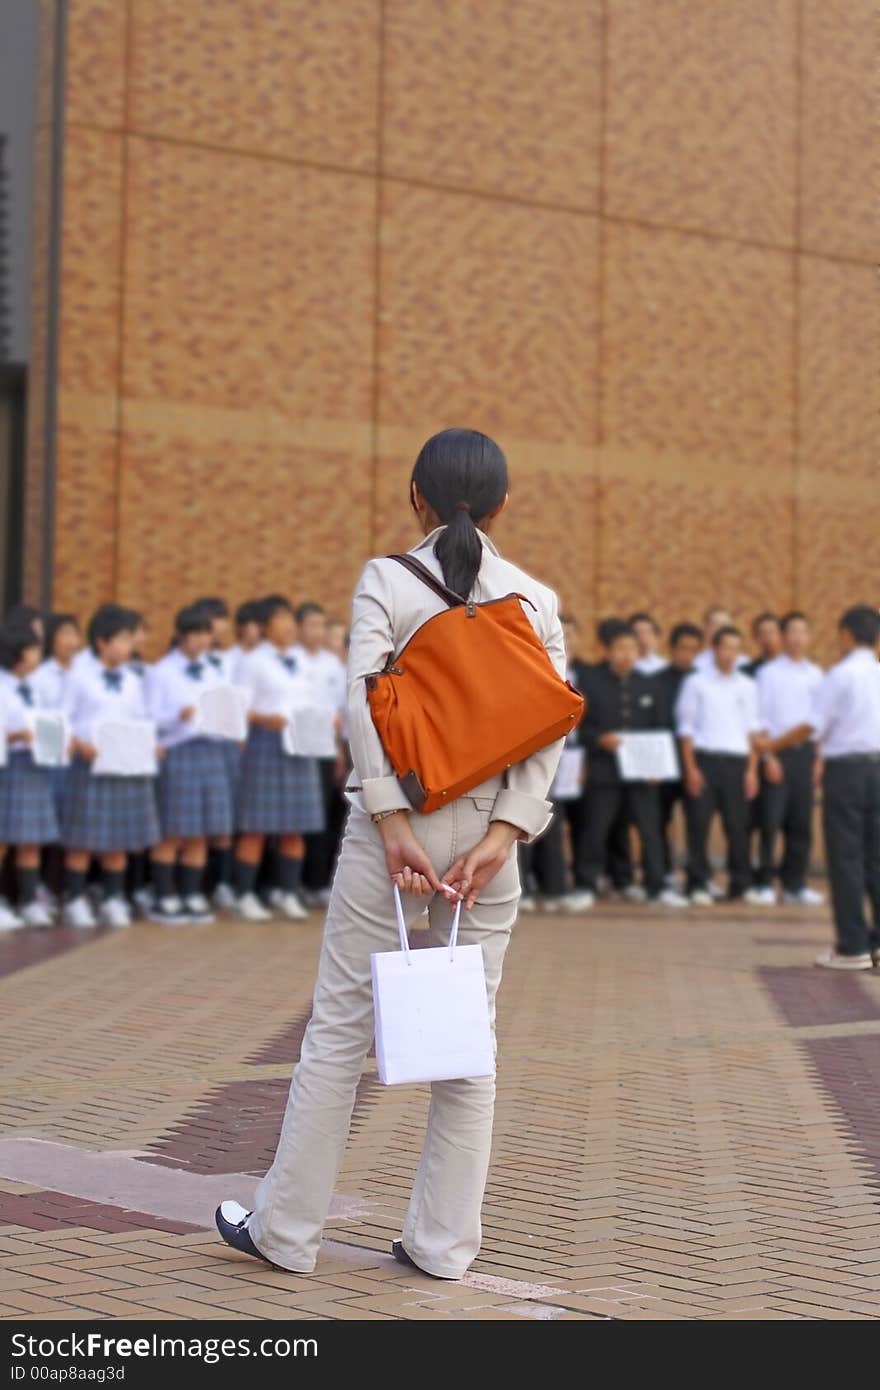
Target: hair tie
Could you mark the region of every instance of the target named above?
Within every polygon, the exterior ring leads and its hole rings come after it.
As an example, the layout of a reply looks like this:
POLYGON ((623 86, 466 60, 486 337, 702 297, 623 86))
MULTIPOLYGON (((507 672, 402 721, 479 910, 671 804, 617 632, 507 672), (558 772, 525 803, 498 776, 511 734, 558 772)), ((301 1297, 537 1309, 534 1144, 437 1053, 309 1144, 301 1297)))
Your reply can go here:
POLYGON ((471 510, 471 506, 469 502, 464 501, 460 501, 456 503, 456 510, 468 512, 468 514, 471 510))

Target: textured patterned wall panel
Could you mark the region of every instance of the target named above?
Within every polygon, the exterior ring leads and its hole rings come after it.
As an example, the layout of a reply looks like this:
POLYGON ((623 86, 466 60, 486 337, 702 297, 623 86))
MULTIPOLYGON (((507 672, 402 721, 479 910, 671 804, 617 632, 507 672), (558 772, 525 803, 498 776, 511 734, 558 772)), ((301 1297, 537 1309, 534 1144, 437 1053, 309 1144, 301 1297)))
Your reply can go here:
POLYGON ((369 180, 137 139, 132 142, 129 170, 129 238, 125 308, 125 383, 120 592, 167 619, 181 595, 217 587, 235 600, 267 588, 287 587, 298 597, 323 593, 334 606, 346 597, 366 547, 372 400, 374 187, 369 180))
POLYGON ((376 155, 379 45, 379 0, 275 0, 133 0, 131 117, 135 130, 293 159, 307 159, 359 169, 373 168, 376 155))
POLYGON ((597 205, 601 51, 600 0, 519 0, 387 0, 383 154, 385 171, 415 179, 595 210, 597 205))
POLYGON ((877 73, 880 56, 880 26, 875 0, 804 0, 803 100, 802 243, 809 248, 876 262, 878 251, 878 162, 877 73))
POLYGON ((878 532, 880 528, 880 505, 860 491, 852 496, 803 497, 798 504, 798 603, 812 618, 819 658, 829 662, 836 659, 836 627, 840 616, 847 607, 857 603, 880 605, 880 575, 876 561, 878 532))
POLYGON ((851 603, 862 601, 880 602, 880 574, 875 560, 880 523, 880 388, 877 365, 880 355, 875 273, 873 268, 806 257, 802 261, 801 351, 800 355, 801 435, 797 541, 799 600, 814 617, 831 654, 830 635, 841 611, 851 603))
POLYGON ((123 136, 102 131, 72 127, 67 130, 64 169, 64 225, 59 346, 59 430, 56 466, 55 601, 82 613, 113 594, 116 542, 117 407, 118 403, 123 136))
POLYGON ((611 224, 607 232, 605 391, 605 436, 613 445, 665 454, 697 454, 705 460, 707 487, 712 485, 714 471, 726 465, 749 465, 787 475, 792 465, 793 389, 793 268, 789 254, 672 232, 611 224))
POLYGON ((64 229, 62 259, 60 357, 60 383, 62 390, 115 396, 118 388, 122 199, 123 136, 75 127, 67 130, 64 165, 64 229))
POLYGON ((537 445, 591 445, 595 435, 595 383, 597 306, 596 220, 584 216, 531 209, 470 196, 390 185, 385 189, 382 240, 379 421, 384 425, 408 428, 407 452, 436 429, 457 423, 496 433, 506 450, 512 451, 514 436, 537 445))
POLYGON ((117 129, 123 128, 125 109, 125 72, 127 13, 127 0, 67 0, 68 27, 66 83, 66 115, 68 122, 117 129))
POLYGON ((745 626, 763 608, 785 608, 792 603, 792 503, 782 491, 763 493, 754 487, 740 487, 730 472, 723 481, 709 468, 705 477, 621 477, 604 479, 601 486, 599 542, 600 552, 599 604, 602 615, 623 614, 645 607, 654 612, 665 629, 678 620, 696 620, 711 603, 728 604, 737 620, 745 626))
POLYGON ((878 311, 876 272, 871 267, 804 256, 801 261, 800 356, 800 489, 826 496, 831 488, 843 495, 848 487, 857 489, 860 498, 880 508, 880 315, 878 311))
POLYGON ((53 607, 78 614, 84 622, 98 604, 116 598, 117 490, 118 435, 115 427, 101 427, 94 406, 82 410, 61 396, 56 452, 56 520, 53 607))
POLYGON ((380 468, 377 493, 377 545, 381 551, 413 541, 406 509, 406 485, 414 459, 424 438, 448 425, 468 425, 494 435, 507 454, 512 480, 512 506, 498 533, 506 552, 555 584, 567 580, 579 606, 589 601, 593 528, 590 452, 596 435, 597 284, 596 222, 587 216, 527 209, 467 195, 443 194, 393 185, 385 189, 380 350, 380 468))
POLYGON ((129 157, 127 280, 125 290, 125 394, 134 398, 220 408, 258 419, 264 411, 287 420, 315 418, 346 423, 369 421, 372 399, 374 220, 374 187, 362 178, 134 138, 129 157))
POLYGON ((283 592, 296 602, 314 598, 348 620, 352 589, 365 556, 370 472, 369 459, 350 450, 303 448, 292 442, 240 438, 208 440, 157 415, 154 429, 127 427, 124 438, 121 509, 123 520, 119 586, 121 599, 146 608, 153 622, 152 651, 157 655, 166 641, 175 609, 200 593, 220 593, 233 604, 270 592, 283 592))
POLYGON ((796 0, 647 0, 610 0, 608 42, 607 207, 612 214, 785 245, 794 241, 796 106, 796 0))

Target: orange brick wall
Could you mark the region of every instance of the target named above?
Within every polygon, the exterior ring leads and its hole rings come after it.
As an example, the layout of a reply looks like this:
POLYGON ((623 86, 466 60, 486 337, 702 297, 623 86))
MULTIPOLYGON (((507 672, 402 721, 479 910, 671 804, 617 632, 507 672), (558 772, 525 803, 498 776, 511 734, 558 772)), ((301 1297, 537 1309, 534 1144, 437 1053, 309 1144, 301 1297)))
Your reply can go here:
MULTIPOLYGON (((429 433, 452 422, 484 428, 505 446, 512 471, 511 508, 497 530, 503 548, 554 585, 587 625, 604 612, 650 605, 667 624, 720 598, 745 621, 758 607, 802 604, 815 614, 826 653, 836 614, 847 601, 878 597, 877 374, 873 128, 874 0, 413 0, 69 0, 54 602, 83 611, 111 595, 147 609, 161 642, 173 608, 200 590, 242 598, 273 587, 346 613, 352 582, 367 555, 412 542, 405 490, 414 452, 429 433)), ((36 497, 42 453, 35 443, 29 462, 36 497)))

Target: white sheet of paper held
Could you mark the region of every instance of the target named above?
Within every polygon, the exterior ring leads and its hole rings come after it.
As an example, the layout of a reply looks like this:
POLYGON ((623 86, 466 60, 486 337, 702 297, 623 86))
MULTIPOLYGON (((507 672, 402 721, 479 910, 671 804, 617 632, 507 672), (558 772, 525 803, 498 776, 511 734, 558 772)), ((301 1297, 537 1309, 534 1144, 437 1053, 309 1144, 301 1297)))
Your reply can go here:
POLYGON ((248 693, 242 687, 231 685, 218 685, 201 691, 197 699, 195 725, 201 734, 242 742, 246 740, 248 731, 247 715, 248 705, 248 693))
POLYGON ((335 757, 336 747, 333 710, 312 706, 303 706, 293 711, 282 735, 282 746, 285 753, 298 756, 326 758, 335 757))
POLYGON ((157 774, 156 743, 156 727, 151 720, 107 720, 96 723, 94 736, 97 755, 92 765, 93 775, 122 776, 152 776, 157 774))
POLYGON ((557 773, 549 792, 549 800, 554 801, 575 800, 582 794, 584 783, 583 775, 585 749, 575 746, 563 748, 557 773))
POLYGON ((49 767, 63 767, 68 765, 69 759, 68 753, 69 735, 67 720, 61 712, 39 710, 34 713, 34 737, 32 747, 33 760, 38 766, 49 767))
POLYGON ((617 753, 619 771, 624 781, 675 781, 681 777, 674 738, 670 731, 621 732, 622 744, 617 753))

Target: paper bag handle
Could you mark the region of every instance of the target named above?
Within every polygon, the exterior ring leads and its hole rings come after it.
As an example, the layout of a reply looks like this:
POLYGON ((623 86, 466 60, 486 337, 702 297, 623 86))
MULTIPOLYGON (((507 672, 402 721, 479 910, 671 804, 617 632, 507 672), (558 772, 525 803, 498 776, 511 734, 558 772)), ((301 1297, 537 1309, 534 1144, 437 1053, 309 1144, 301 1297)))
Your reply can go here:
MULTIPOLYGON (((399 887, 395 881, 393 885, 394 902, 398 925, 401 948, 407 960, 407 964, 411 964, 411 953, 399 887)), ((456 903, 451 926, 449 945, 449 960, 453 960, 458 934, 462 903, 460 897, 456 903)))

